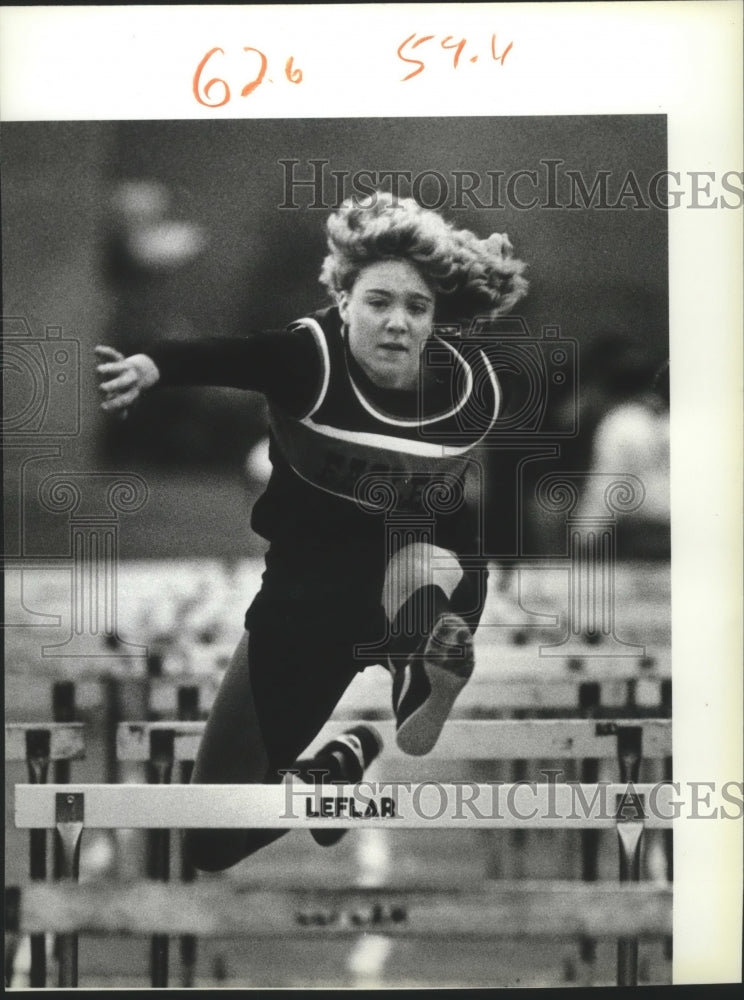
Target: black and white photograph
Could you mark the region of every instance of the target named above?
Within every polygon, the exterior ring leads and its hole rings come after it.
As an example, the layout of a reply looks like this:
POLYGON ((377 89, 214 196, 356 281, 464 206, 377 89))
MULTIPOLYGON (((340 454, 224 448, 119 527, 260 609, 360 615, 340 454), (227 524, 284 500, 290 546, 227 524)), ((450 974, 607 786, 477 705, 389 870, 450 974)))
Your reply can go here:
MULTIPOLYGON (((734 887, 716 912, 741 914, 741 664, 735 590, 704 574, 741 543, 740 493, 720 418, 742 402, 709 378, 740 361, 741 314, 717 323, 713 300, 725 288, 740 299, 740 245, 711 280, 710 250, 680 233, 682 217, 740 219, 744 196, 741 161, 679 163, 678 118, 658 102, 517 109, 487 114, 480 99, 443 104, 440 114, 405 101, 436 61, 441 74, 507 73, 521 46, 471 5, 388 5, 400 106, 352 116, 320 100, 313 112, 241 112, 250 100, 304 87, 309 70, 288 40, 279 57, 251 36, 244 46, 195 45, 186 84, 194 115, 102 114, 3 114, 2 133, 6 989, 404 989, 634 986, 741 980, 741 945, 722 946, 698 974, 685 961, 696 878, 716 893, 725 870, 734 887), (683 306, 693 285, 714 311, 708 351, 691 350, 683 306), (428 30, 425 10, 469 8, 467 35, 428 30), (706 515, 699 506, 722 479, 731 489, 706 515), (689 673, 696 633, 710 657, 689 673), (692 833, 709 840, 690 875, 692 833)), ((359 28, 373 7, 341 8, 359 28)), ((720 7, 741 27, 740 4, 720 7)))

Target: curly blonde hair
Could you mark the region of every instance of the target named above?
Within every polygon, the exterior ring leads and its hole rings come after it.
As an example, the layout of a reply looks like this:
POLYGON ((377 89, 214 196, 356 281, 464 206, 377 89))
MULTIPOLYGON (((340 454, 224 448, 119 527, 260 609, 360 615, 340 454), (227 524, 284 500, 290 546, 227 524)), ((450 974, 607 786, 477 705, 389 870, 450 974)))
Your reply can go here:
POLYGON ((447 323, 461 322, 479 316, 495 318, 509 311, 527 292, 529 282, 522 276, 527 264, 513 257, 513 248, 506 234, 495 233, 483 240, 468 230, 458 230, 433 210, 422 208, 414 199, 396 199, 386 192, 378 192, 367 205, 348 200, 327 220, 327 239, 329 252, 323 263, 319 280, 335 298, 341 291, 350 291, 363 267, 379 261, 405 259, 416 266, 437 296, 436 321, 447 323))

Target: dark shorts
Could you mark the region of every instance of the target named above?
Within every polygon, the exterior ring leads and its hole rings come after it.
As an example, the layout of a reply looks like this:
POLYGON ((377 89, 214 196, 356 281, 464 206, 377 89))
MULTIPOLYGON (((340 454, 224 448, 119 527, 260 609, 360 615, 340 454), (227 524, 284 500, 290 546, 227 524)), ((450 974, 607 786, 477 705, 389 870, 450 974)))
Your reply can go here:
MULTIPOLYGON (((389 628, 381 601, 387 563, 379 549, 350 548, 343 551, 323 550, 286 553, 269 550, 261 589, 246 613, 244 626, 249 632, 259 628, 274 633, 278 651, 288 636, 306 636, 307 668, 324 670, 331 665, 352 664, 356 670, 385 662, 389 628)), ((484 565, 467 569, 452 598, 452 609, 463 616, 474 632, 478 626, 485 601, 488 572, 484 565)))

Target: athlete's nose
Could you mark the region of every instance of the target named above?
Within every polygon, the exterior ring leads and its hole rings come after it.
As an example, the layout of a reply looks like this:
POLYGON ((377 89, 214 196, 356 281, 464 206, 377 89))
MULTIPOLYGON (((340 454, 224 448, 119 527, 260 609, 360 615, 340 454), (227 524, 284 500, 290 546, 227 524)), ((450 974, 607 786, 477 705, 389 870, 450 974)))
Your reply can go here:
POLYGON ((386 321, 386 329, 390 332, 398 332, 405 333, 408 327, 406 313, 402 307, 392 306, 388 314, 386 321))

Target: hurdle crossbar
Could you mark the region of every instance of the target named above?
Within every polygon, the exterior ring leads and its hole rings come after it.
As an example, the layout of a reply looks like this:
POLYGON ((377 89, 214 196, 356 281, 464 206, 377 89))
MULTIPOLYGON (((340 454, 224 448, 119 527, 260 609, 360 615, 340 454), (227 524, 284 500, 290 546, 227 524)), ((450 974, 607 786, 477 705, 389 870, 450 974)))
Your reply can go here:
MULTIPOLYGON (((588 647, 585 655, 542 655, 536 644, 522 648, 483 642, 476 650, 476 670, 458 699, 455 711, 459 715, 485 714, 516 709, 575 709, 579 707, 581 686, 585 684, 598 684, 600 688, 599 704, 604 710, 621 711, 628 702, 630 685, 633 689, 633 700, 639 708, 656 712, 663 701, 663 686, 671 681, 669 648, 655 648, 640 656, 600 656, 597 647, 588 647)), ((198 688, 200 708, 206 711, 213 702, 224 672, 217 666, 207 672, 182 672, 156 677, 133 673, 131 667, 120 668, 115 661, 105 670, 95 671, 84 669, 74 675, 75 684, 101 687, 116 682, 139 682, 148 689, 149 708, 156 713, 176 712, 178 690, 186 686, 198 688)), ((340 703, 338 717, 359 713, 385 714, 390 712, 390 686, 367 682, 363 673, 340 703), (354 706, 351 714, 347 709, 347 696, 354 706)), ((51 679, 70 674, 44 664, 43 676, 51 679)), ((22 683, 27 674, 12 669, 6 680, 22 683)))
POLYGON ((554 682, 573 677, 589 680, 622 680, 644 676, 665 677, 671 674, 670 646, 646 646, 631 655, 603 654, 601 645, 587 646, 584 654, 567 654, 561 646, 541 643, 539 638, 523 646, 516 647, 488 640, 489 626, 481 624, 475 642, 476 672, 473 679, 480 674, 482 680, 491 682, 495 679, 523 679, 530 676, 554 682))
POLYGON ((373 827, 405 829, 528 828, 612 828, 625 819, 643 820, 648 828, 670 827, 674 810, 674 789, 670 784, 492 783, 454 783, 385 781, 343 785, 308 785, 293 781, 275 785, 149 785, 133 784, 17 785, 15 792, 15 821, 18 828, 55 828, 61 814, 76 817, 83 828, 187 829, 192 828, 233 829, 264 828, 268 829, 373 827))
MULTIPOLYGON (((428 757, 442 759, 487 760, 587 758, 610 759, 617 757, 617 735, 620 730, 633 727, 641 731, 643 758, 664 758, 672 754, 672 734, 671 719, 593 720, 561 719, 499 720, 449 720, 438 741, 428 757)), ((162 722, 123 722, 117 726, 117 756, 120 761, 144 763, 150 760, 152 733, 173 733, 173 761, 194 761, 204 729, 205 722, 162 722)), ((306 753, 312 754, 358 721, 328 722, 306 753)), ((383 739, 385 758, 406 756, 396 747, 394 722, 387 720, 373 722, 383 739)))
POLYGON ((46 722, 42 723, 5 723, 5 761, 26 761, 28 757, 28 734, 47 733, 49 737, 49 751, 48 760, 53 761, 65 761, 81 759, 85 757, 85 727, 83 723, 69 723, 46 722))
POLYGON ((621 887, 614 883, 546 882, 497 883, 467 890, 335 889, 316 885, 284 890, 244 887, 171 885, 140 880, 132 884, 32 885, 23 888, 19 905, 19 930, 29 933, 47 931, 101 935, 195 934, 204 937, 262 937, 346 936, 370 931, 408 937, 524 938, 545 935, 567 937, 583 934, 609 938, 627 934, 662 935, 671 932, 672 888, 647 884, 621 887))
MULTIPOLYGON (((598 681, 593 675, 571 675, 564 672, 562 677, 544 677, 536 668, 529 677, 503 677, 495 672, 476 681, 474 676, 463 689, 454 708, 454 717, 483 717, 510 710, 575 711, 580 708, 582 686, 599 684, 598 706, 605 711, 620 712, 627 708, 632 686, 632 698, 638 708, 657 715, 664 700, 663 686, 669 679, 659 676, 634 674, 628 677, 609 675, 598 681)), ((213 703, 221 678, 180 680, 174 677, 150 683, 149 706, 152 712, 175 715, 178 689, 182 684, 198 685, 200 706, 207 711, 213 703)), ((358 714, 374 714, 380 718, 391 715, 391 699, 389 686, 378 684, 375 689, 353 686, 339 704, 334 714, 339 718, 354 717, 358 714)))
MULTIPOLYGON (((529 640, 530 627, 526 627, 528 641, 522 646, 511 645, 501 637, 495 642, 489 635, 495 631, 503 631, 503 627, 482 623, 475 640, 476 670, 469 683, 521 680, 537 677, 546 683, 554 683, 570 679, 595 681, 644 677, 662 678, 671 676, 671 652, 668 644, 655 643, 646 645, 637 651, 629 647, 629 655, 603 654, 601 645, 586 645, 584 653, 565 653, 560 644, 551 645, 541 641, 543 634, 529 640)), ((108 677, 127 680, 147 677, 145 670, 114 658, 101 669, 60 667, 56 662, 9 664, 9 676, 24 678, 32 668, 36 675, 49 679, 61 679, 76 682, 98 682, 108 677)), ((184 673, 170 673, 149 679, 154 686, 174 683, 195 683, 208 684, 219 679, 224 669, 218 665, 228 659, 222 649, 215 651, 215 666, 212 670, 184 673)))

